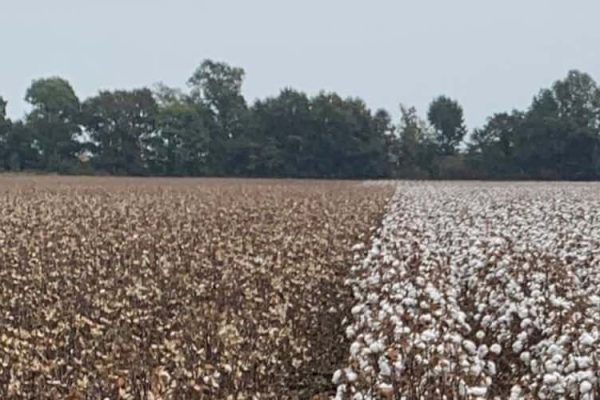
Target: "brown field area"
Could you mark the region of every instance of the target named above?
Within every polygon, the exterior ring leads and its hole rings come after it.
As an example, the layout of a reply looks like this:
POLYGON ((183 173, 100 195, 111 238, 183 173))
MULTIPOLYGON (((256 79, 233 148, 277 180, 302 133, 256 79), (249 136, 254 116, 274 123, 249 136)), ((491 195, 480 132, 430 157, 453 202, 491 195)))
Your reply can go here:
POLYGON ((0 178, 0 399, 38 398, 43 399, 191 399, 306 398, 332 392, 331 374, 346 360, 349 343, 344 334, 343 319, 349 316, 353 301, 350 287, 344 284, 353 261, 352 246, 363 241, 367 246, 372 229, 380 222, 392 188, 384 185, 365 185, 355 182, 332 182, 263 180, 84 178, 10 176, 0 178))

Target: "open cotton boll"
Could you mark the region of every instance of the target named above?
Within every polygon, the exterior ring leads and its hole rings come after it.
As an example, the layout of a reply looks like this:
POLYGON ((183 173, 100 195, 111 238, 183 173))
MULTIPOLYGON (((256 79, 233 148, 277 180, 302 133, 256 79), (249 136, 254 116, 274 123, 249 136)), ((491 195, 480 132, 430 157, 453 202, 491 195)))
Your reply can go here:
POLYGON ((593 387, 593 386, 589 381, 585 380, 580 383, 579 390, 581 394, 585 394, 591 392, 593 387))
POLYGON ((340 382, 342 375, 342 370, 336 370, 333 375, 332 379, 332 383, 337 384, 340 382))
POLYGON ((582 334, 579 339, 579 343, 584 346, 591 346, 595 343, 596 339, 592 336, 586 332, 582 334))
POLYGON ((467 393, 470 395, 478 397, 485 397, 487 393, 488 389, 485 387, 479 386, 475 386, 477 387, 470 387, 467 389, 467 393))

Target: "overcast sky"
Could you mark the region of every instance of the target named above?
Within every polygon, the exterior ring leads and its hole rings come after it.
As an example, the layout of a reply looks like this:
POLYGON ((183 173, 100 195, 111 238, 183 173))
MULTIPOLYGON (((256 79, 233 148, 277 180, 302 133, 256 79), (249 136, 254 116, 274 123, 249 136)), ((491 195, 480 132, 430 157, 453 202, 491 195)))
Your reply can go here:
POLYGON ((16 119, 25 113, 24 93, 33 78, 58 75, 69 80, 81 99, 94 94, 100 89, 133 88, 161 82, 183 88, 187 79, 204 58, 226 61, 247 70, 244 92, 249 100, 277 94, 282 87, 289 86, 314 94, 323 89, 364 98, 371 108, 384 107, 397 115, 398 104, 415 105, 422 116, 435 95, 445 94, 459 100, 465 109, 469 128, 482 124, 491 113, 526 107, 535 93, 565 75, 569 69, 581 69, 600 81, 600 0, 511 0, 495 1, 479 0, 395 1, 307 0, 295 1, 271 0, 236 1, 166 0, 110 0, 94 1, 68 0, 0 0, 0 95, 9 100, 9 114, 16 119))

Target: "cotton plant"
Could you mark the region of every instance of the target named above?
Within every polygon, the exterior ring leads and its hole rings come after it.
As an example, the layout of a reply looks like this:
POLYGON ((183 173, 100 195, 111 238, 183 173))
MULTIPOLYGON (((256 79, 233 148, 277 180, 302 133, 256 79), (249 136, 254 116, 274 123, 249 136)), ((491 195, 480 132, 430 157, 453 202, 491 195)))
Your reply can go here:
POLYGON ((406 398, 525 399, 589 399, 599 397, 600 320, 600 238, 598 185, 519 183, 440 183, 400 182, 379 230, 372 237, 372 247, 352 268, 352 278, 346 282, 353 290, 355 302, 346 330, 350 345, 347 365, 336 372, 332 380, 337 386, 336 399, 406 398))

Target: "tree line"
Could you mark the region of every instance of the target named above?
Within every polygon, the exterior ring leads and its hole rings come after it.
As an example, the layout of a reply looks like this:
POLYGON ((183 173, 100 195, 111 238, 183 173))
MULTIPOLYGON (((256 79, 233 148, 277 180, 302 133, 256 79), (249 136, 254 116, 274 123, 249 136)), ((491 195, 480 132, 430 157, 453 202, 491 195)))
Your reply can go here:
POLYGON ((484 126, 468 132, 464 122, 463 109, 458 101, 441 95, 432 101, 423 119, 413 107, 400 106, 400 120, 395 122, 386 110, 370 110, 360 98, 343 98, 335 93, 322 92, 312 97, 291 88, 284 88, 278 95, 248 103, 241 93, 245 70, 224 63, 205 60, 189 78, 187 91, 159 85, 153 89, 101 91, 96 95, 81 101, 68 81, 58 77, 34 80, 24 95, 31 109, 21 120, 11 121, 6 114, 6 101, 0 97, 0 170, 17 171, 37 170, 51 173, 168 176, 214 176, 332 178, 501 179, 559 179, 588 180, 600 178, 600 89, 590 75, 575 70, 537 94, 528 108, 491 115, 484 126))

